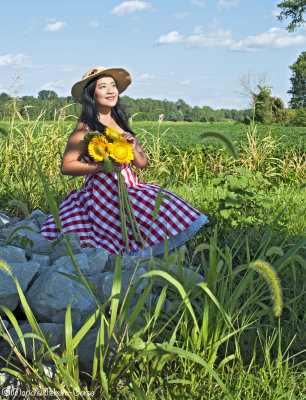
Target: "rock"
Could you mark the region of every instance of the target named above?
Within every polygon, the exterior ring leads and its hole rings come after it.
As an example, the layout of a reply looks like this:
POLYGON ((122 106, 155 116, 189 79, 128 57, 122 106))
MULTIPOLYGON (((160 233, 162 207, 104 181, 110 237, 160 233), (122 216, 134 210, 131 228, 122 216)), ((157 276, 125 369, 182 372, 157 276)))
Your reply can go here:
POLYGON ((48 217, 46 215, 45 217, 41 216, 43 217, 38 217, 36 220, 36 222, 39 227, 40 230, 46 221, 48 217))
POLYGON ((8 216, 1 212, 0 215, 0 227, 2 227, 10 223, 10 218, 8 216))
MULTIPOLYGON (((52 335, 51 336, 48 342, 49 347, 57 346, 58 345, 62 346, 64 342, 65 328, 64 324, 50 323, 39 323, 40 328, 45 338, 48 332, 52 335)), ((33 357, 33 338, 26 338, 25 340, 26 350, 27 356, 33 357)), ((22 351, 22 346, 18 338, 18 334, 16 332, 14 328, 9 329, 9 333, 13 340, 17 345, 20 351, 22 351)), ((32 326, 28 322, 19 326, 23 334, 29 333, 33 333, 32 326)), ((35 342, 36 353, 40 347, 42 342, 38 340, 34 340, 35 342)))
POLYGON ((27 262, 25 255, 25 250, 14 246, 7 246, 3 248, 1 246, 0 251, 0 259, 5 262, 9 264, 16 263, 23 263, 27 262))
POLYGON ((19 236, 19 241, 14 241, 13 244, 20 244, 20 241, 23 236, 27 237, 29 241, 27 244, 26 249, 26 255, 34 253, 43 254, 49 254, 53 251, 52 247, 52 243, 49 241, 42 235, 40 233, 22 229, 15 233, 19 236))
MULTIPOLYGON (((74 254, 75 260, 82 273, 86 276, 92 276, 104 271, 104 267, 106 262, 108 258, 108 254, 102 249, 97 249, 97 251, 93 253, 88 257, 86 253, 74 254)), ((70 256, 65 256, 63 257, 57 258, 53 264, 55 266, 60 266, 70 272, 76 273, 75 269, 72 263, 70 256)))
POLYGON ((39 230, 40 230, 42 226, 45 222, 48 217, 47 215, 40 210, 34 210, 30 215, 29 217, 31 222, 33 222, 38 226, 39 230))
MULTIPOLYGON (((66 241, 64 238, 60 238, 58 241, 54 246, 51 256, 51 263, 53 264, 55 260, 61 257, 69 255, 66 241)), ((75 233, 68 233, 67 235, 69 238, 70 247, 73 254, 79 254, 83 251, 81 249, 79 236, 75 233)))
MULTIPOLYGON (((75 267, 73 265, 70 256, 64 256, 59 258, 54 262, 53 266, 56 267, 60 267, 62 272, 71 273, 76 273, 75 267)), ((87 258, 88 257, 84 254, 75 254, 74 258, 79 268, 84 275, 89 275, 90 270, 87 258)))
POLYGON ((104 270, 109 257, 109 253, 105 250, 101 248, 99 249, 93 249, 94 251, 88 255, 88 259, 89 269, 88 275, 92 275, 98 273, 103 272, 104 270))
POLYGON ((49 255, 33 254, 32 259, 32 261, 39 263, 41 266, 42 267, 46 267, 50 265, 50 257, 49 255))
POLYGON ((29 219, 31 220, 36 219, 40 217, 47 217, 47 215, 40 210, 38 209, 36 210, 35 210, 29 215, 29 219))
MULTIPOLYGON (((39 230, 38 226, 33 221, 29 221, 25 219, 23 220, 18 222, 14 224, 14 228, 22 226, 26 226, 31 228, 36 232, 40 231, 39 230)), ((28 230, 26 230, 26 232, 31 232, 28 230)))
MULTIPOLYGON (((18 305, 20 300, 17 289, 16 285, 11 276, 4 271, 0 270, 0 304, 5 306, 13 312, 18 305)), ((10 268, 16 276, 22 290, 25 294, 29 284, 34 277, 40 270, 41 266, 37 263, 33 262, 23 262, 25 263, 10 264, 10 268)), ((0 310, 0 315, 5 315, 4 311, 0 310)))
POLYGON ((32 310, 38 321, 47 322, 64 323, 67 306, 71 301, 71 308, 72 320, 74 329, 78 329, 81 325, 84 319, 88 313, 96 309, 96 305, 91 295, 84 286, 73 280, 60 274, 59 272, 65 272, 74 275, 71 271, 64 268, 64 266, 53 266, 45 268, 35 281, 32 286, 28 291, 26 295, 27 300, 32 310))
MULTIPOLYGON (((135 256, 122 256, 121 259, 121 269, 124 270, 134 270, 139 260, 139 257, 135 256)), ((110 254, 104 270, 107 271, 114 271, 117 257, 116 255, 110 254)), ((150 260, 148 259, 144 259, 139 262, 139 266, 145 268, 148 272, 150 268, 150 260)))
MULTIPOLYGON (((101 287, 102 292, 104 296, 105 300, 111 296, 111 293, 113 284, 114 274, 111 272, 106 272, 97 276, 95 280, 97 286, 101 287)), ((123 300, 131 280, 133 274, 132 270, 127 271, 125 270, 121 272, 121 283, 120 300, 123 300)), ((139 279, 141 275, 145 274, 148 271, 142 267, 138 267, 134 277, 134 283, 139 279)), ((136 298, 140 295, 143 289, 147 286, 148 282, 148 278, 145 278, 139 286, 136 291, 136 298)))

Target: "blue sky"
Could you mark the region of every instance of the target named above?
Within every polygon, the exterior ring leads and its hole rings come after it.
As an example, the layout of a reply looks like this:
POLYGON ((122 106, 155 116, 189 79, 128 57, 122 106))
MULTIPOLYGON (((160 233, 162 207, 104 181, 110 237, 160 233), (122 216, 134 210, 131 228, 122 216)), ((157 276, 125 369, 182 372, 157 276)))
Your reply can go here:
POLYGON ((290 98, 288 94, 291 73, 289 67, 306 47, 306 27, 302 27, 290 34, 286 30, 287 21, 280 22, 276 19, 279 12, 277 5, 280 1, 255 0, 160 0, 142 1, 98 0, 93 2, 76 0, 15 0, 11 2, 2 0, 0 34, 0 90, 12 94, 16 88, 19 95, 36 95, 42 89, 54 90, 61 96, 69 96, 71 87, 89 69, 97 66, 126 68, 131 74, 133 82, 124 94, 134 98, 144 98, 165 99, 174 101, 181 98, 191 105, 241 109, 249 107, 249 98, 241 94, 240 77, 249 77, 251 87, 261 78, 271 87, 273 95, 281 97, 286 105, 290 98))

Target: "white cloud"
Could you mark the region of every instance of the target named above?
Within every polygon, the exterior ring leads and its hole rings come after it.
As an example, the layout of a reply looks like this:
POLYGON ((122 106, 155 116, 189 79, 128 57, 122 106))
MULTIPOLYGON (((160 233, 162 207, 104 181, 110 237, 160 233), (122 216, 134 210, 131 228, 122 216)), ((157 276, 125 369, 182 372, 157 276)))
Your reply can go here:
POLYGON ((225 47, 230 46, 233 42, 231 38, 231 30, 219 30, 214 32, 202 33, 194 34, 188 37, 187 42, 189 46, 204 47, 227 46, 225 47))
POLYGON ((306 44, 306 35, 294 35, 287 32, 287 31, 280 28, 272 27, 266 32, 257 35, 249 36, 242 40, 233 42, 230 46, 230 50, 251 51, 255 51, 268 49, 289 47, 294 46, 306 44))
POLYGON ((177 13, 173 14, 173 18, 174 17, 178 19, 183 19, 189 16, 191 14, 188 12, 184 12, 180 13, 177 13))
POLYGON ((176 31, 172 31, 164 35, 161 35, 157 41, 156 40, 155 44, 166 44, 179 43, 183 41, 183 36, 178 33, 180 32, 176 31))
POLYGON ((229 8, 238 6, 238 1, 236 0, 229 1, 223 0, 219 0, 217 4, 217 9, 220 11, 224 9, 226 9, 228 10, 229 8))
POLYGON ((89 24, 90 26, 96 28, 100 26, 100 22, 98 21, 91 21, 89 24))
POLYGON ((132 13, 136 11, 140 11, 151 8, 150 4, 146 2, 137 0, 133 0, 135 1, 125 1, 111 10, 111 14, 115 14, 121 16, 132 13))
POLYGON ((61 30, 63 27, 67 25, 67 23, 65 22, 59 21, 57 22, 51 23, 46 25, 44 29, 46 31, 53 32, 61 30))
POLYGON ((189 80, 185 80, 178 83, 181 85, 190 85, 190 81, 189 80))
POLYGON ((52 90, 64 88, 66 87, 65 82, 62 80, 58 80, 60 81, 51 81, 44 84, 41 87, 42 90, 52 90))
POLYGON ((288 33, 286 30, 274 27, 263 33, 257 35, 249 36, 241 40, 233 40, 231 30, 221 30, 202 33, 200 27, 196 27, 193 35, 191 35, 186 39, 187 46, 198 47, 224 47, 234 51, 256 51, 270 49, 274 49, 306 44, 306 35, 296 35, 288 33))
POLYGON ((272 13, 273 18, 274 17, 278 17, 280 14, 280 10, 273 10, 272 13))
POLYGON ((12 66, 26 68, 33 68, 32 61, 31 63, 31 58, 27 55, 23 53, 20 53, 15 55, 13 54, 9 54, 1 56, 0 57, 0 66, 12 66))
POLYGON ((148 73, 144 73, 134 79, 136 80, 134 81, 139 82, 145 82, 149 81, 153 79, 155 79, 155 75, 148 73))
POLYGON ((190 3, 195 6, 200 7, 205 7, 205 3, 203 1, 195 0, 190 0, 190 3))

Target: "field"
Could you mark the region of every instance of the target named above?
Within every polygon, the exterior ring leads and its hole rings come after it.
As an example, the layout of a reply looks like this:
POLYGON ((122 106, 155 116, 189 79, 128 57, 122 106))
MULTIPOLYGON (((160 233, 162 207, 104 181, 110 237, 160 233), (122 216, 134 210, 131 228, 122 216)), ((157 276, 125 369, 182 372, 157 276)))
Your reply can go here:
MULTIPOLYGON (((271 127, 230 123, 160 123, 148 122, 132 122, 132 127, 149 156, 150 164, 146 170, 137 172, 141 180, 161 185, 170 179, 167 188, 182 197, 209 217, 210 223, 199 231, 187 244, 185 251, 172 256, 166 254, 160 266, 166 270, 172 262, 198 268, 205 278, 205 284, 195 292, 185 279, 169 281, 160 297, 168 293, 174 305, 169 313, 154 305, 147 314, 140 311, 137 319, 123 345, 122 356, 105 372, 80 384, 96 389, 103 386, 101 398, 122 399, 284 399, 305 399, 304 377, 305 313, 305 186, 305 143, 303 139, 305 128, 276 126, 271 127), (202 132, 222 132, 226 138, 216 138, 198 139, 202 132), (233 157, 227 138, 231 139, 238 153, 237 158, 233 157), (277 283, 281 281, 282 295, 277 283), (182 289, 187 297, 181 298, 182 289)), ((51 121, 24 121, 17 113, 12 121, 0 123, 0 209, 20 214, 20 209, 8 203, 13 199, 19 200, 31 211, 38 208, 48 213, 49 207, 46 190, 39 177, 37 163, 46 177, 57 206, 69 191, 81 187, 84 179, 61 176, 59 171, 61 155, 74 124, 58 119, 51 121)), ((68 373, 72 374, 70 359, 62 362, 67 374, 62 379, 66 383, 68 373)))

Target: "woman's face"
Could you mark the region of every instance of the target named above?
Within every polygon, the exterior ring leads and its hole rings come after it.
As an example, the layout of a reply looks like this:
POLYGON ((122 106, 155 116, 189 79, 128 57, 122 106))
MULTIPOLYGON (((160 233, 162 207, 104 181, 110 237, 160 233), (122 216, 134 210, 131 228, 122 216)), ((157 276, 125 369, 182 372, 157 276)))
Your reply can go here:
POLYGON ((118 95, 119 95, 117 87, 115 82, 113 78, 108 76, 103 76, 97 80, 94 94, 94 98, 97 106, 97 108, 102 107, 106 107, 110 108, 115 106, 118 100, 118 95))

